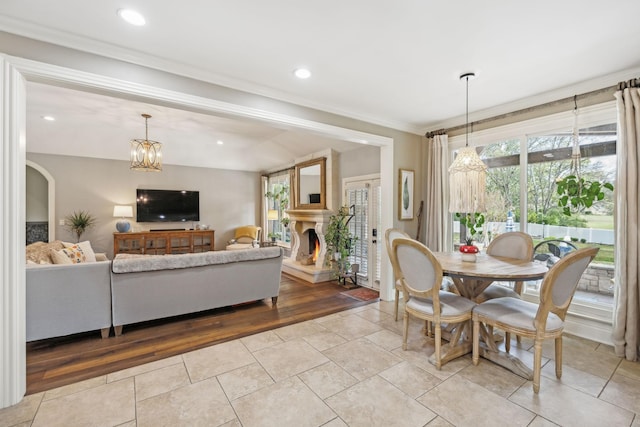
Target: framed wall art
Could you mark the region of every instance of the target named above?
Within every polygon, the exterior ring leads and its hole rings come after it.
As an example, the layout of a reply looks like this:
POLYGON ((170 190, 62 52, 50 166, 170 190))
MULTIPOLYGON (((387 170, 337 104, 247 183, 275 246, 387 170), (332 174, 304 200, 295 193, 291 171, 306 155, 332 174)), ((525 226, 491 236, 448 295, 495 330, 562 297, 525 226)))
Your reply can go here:
POLYGON ((410 220, 414 219, 414 170, 400 169, 399 172, 399 203, 398 212, 399 220, 410 220))

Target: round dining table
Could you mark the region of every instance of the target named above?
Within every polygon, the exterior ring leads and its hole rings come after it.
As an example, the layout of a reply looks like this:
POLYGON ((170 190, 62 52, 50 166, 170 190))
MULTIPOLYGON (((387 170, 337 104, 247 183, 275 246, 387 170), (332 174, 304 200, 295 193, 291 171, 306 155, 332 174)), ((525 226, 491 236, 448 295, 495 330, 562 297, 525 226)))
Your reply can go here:
POLYGON ((478 296, 494 281, 509 281, 518 282, 542 279, 548 270, 546 265, 533 261, 494 256, 484 253, 478 254, 475 262, 463 261, 461 252, 434 252, 435 256, 440 263, 444 274, 452 279, 460 295, 476 302, 478 296))
MULTIPOLYGON (((494 256, 483 253, 478 255, 475 262, 463 261, 461 252, 434 252, 436 259, 440 262, 444 275, 451 278, 455 286, 455 290, 462 296, 477 302, 479 296, 493 281, 500 281, 519 282, 543 279, 549 268, 544 264, 533 261, 494 256)), ((527 379, 533 379, 532 370, 518 358, 504 351, 498 349, 494 335, 481 324, 480 331, 483 344, 480 349, 480 355, 498 364, 527 379)), ((442 348, 442 360, 450 360, 471 352, 471 321, 465 323, 452 340, 442 348)))

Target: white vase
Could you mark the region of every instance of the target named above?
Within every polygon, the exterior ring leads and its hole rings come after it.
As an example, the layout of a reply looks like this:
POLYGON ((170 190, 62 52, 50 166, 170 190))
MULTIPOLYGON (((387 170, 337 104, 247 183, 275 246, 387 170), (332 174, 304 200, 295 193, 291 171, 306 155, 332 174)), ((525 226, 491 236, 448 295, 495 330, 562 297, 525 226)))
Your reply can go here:
POLYGON ((473 253, 462 253, 462 261, 469 262, 476 262, 477 258, 477 254, 473 253))

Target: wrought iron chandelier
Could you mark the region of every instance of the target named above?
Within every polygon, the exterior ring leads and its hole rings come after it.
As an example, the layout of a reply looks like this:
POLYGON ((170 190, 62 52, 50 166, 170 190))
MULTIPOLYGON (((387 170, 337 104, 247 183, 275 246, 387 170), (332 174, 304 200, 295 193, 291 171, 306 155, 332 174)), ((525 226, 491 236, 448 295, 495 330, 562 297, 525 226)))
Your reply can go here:
POLYGON ((452 213, 470 213, 483 212, 485 209, 486 175, 487 167, 480 158, 475 148, 469 146, 469 79, 475 77, 475 73, 465 73, 459 77, 466 80, 466 142, 465 147, 459 150, 455 159, 449 168, 449 179, 450 188, 449 211, 452 213))
POLYGON ((152 116, 148 114, 141 114, 145 119, 145 139, 134 139, 130 141, 131 147, 131 162, 130 169, 138 171, 153 171, 158 172, 162 170, 162 155, 161 151, 162 145, 160 142, 153 141, 148 139, 148 120, 152 116))

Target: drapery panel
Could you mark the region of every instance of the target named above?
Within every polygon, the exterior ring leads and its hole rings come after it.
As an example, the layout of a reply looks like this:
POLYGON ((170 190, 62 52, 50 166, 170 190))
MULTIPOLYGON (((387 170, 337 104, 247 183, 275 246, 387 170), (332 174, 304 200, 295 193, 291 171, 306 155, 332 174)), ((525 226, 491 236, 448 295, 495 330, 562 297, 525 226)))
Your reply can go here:
POLYGON ((616 267, 615 272, 615 294, 613 328, 613 342, 616 355, 631 361, 638 361, 640 350, 639 345, 640 317, 640 285, 638 277, 638 267, 640 263, 640 249, 638 235, 638 219, 640 204, 638 195, 640 183, 640 151, 637 146, 640 141, 640 91, 637 80, 626 83, 620 83, 620 89, 615 94, 618 112, 617 165, 616 187, 615 244, 616 267))
POLYGON ((449 190, 446 178, 449 165, 449 157, 448 136, 444 134, 427 138, 423 161, 425 197, 425 244, 433 251, 452 251, 452 242, 450 236, 452 224, 451 216, 448 212, 448 204, 449 190))

